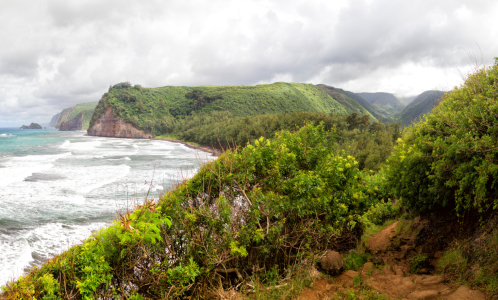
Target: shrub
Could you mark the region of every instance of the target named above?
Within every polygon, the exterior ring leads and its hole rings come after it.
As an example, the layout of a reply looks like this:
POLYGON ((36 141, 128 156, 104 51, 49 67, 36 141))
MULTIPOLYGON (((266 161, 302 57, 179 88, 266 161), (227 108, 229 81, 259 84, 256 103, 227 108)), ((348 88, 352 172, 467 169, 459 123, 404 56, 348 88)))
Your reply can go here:
POLYGON ((421 254, 418 254, 416 255, 410 259, 409 266, 410 264, 410 271, 415 274, 417 273, 423 268, 427 265, 427 258, 426 256, 421 254))
POLYGON ((360 254, 353 251, 352 251, 344 258, 345 268, 348 270, 352 270, 356 271, 367 262, 371 255, 364 253, 360 254))
POLYGON ((458 277, 462 277, 467 270, 468 266, 468 262, 466 258, 465 258, 461 249, 453 249, 444 253, 438 262, 437 268, 438 272, 443 273, 448 273, 453 274, 458 277))
POLYGON ((50 273, 59 282, 55 293, 52 278, 46 277, 47 295, 60 294, 62 298, 78 294, 84 298, 112 299, 124 297, 155 299, 195 296, 222 283, 225 287, 257 277, 274 282, 287 267, 306 258, 310 260, 325 249, 348 250, 356 245, 359 229, 356 225, 360 218, 377 200, 367 189, 354 157, 332 154, 328 134, 322 126, 307 125, 294 134, 283 130, 272 140, 261 138, 244 148, 228 151, 216 160, 203 166, 196 175, 165 195, 158 203, 148 201, 131 214, 122 217, 111 226, 59 256, 46 265, 28 275, 28 283, 19 282, 6 286, 7 294, 13 295, 23 290, 37 296, 41 294, 35 279, 50 273))
POLYGON ((463 85, 446 94, 440 103, 424 120, 410 128, 399 141, 394 153, 388 160, 385 170, 387 185, 398 197, 402 197, 407 206, 420 211, 445 207, 453 208, 458 212, 473 210, 480 212, 498 208, 498 162, 496 158, 498 154, 498 64, 492 67, 480 69, 468 77, 463 85))
POLYGON ((174 222, 168 233, 168 239, 177 241, 172 247, 171 252, 177 253, 175 258, 192 257, 204 271, 204 279, 217 280, 216 274, 229 275, 230 280, 238 280, 246 274, 250 275, 259 269, 271 270, 278 269, 281 275, 285 267, 303 258, 330 248, 341 249, 354 248, 357 236, 353 231, 361 215, 377 200, 369 195, 353 157, 331 154, 327 133, 322 126, 307 125, 294 134, 284 131, 277 134, 274 140, 260 139, 242 149, 230 150, 213 162, 203 167, 195 177, 177 189, 165 195, 163 209, 164 214, 171 215, 174 222))

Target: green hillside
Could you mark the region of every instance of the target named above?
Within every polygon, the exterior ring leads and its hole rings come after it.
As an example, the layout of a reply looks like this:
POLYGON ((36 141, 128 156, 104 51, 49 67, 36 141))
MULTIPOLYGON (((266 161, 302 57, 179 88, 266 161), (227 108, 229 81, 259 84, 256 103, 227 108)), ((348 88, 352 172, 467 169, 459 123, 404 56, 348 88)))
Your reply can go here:
POLYGON ((113 86, 102 96, 90 123, 90 127, 102 115, 108 107, 112 108, 115 115, 132 124, 136 127, 154 135, 170 132, 176 120, 198 113, 210 114, 216 111, 228 111, 234 116, 243 116, 307 111, 308 112, 322 112, 328 114, 342 115, 355 112, 362 114, 369 113, 353 99, 345 99, 345 96, 338 94, 339 100, 332 97, 320 87, 310 84, 280 82, 271 84, 264 84, 253 86, 200 86, 196 87, 176 86, 170 86, 155 88, 144 88, 139 85, 132 86, 128 83, 120 83, 113 86))
POLYGON ((403 104, 407 105, 411 103, 417 96, 417 95, 413 96, 397 96, 397 97, 403 104))
POLYGON ((82 127, 83 130, 87 130, 89 128, 89 124, 96 106, 97 106, 98 102, 96 100, 95 102, 91 102, 78 104, 72 107, 63 110, 58 114, 57 120, 54 127, 59 129, 62 123, 69 121, 73 119, 81 112, 83 113, 84 117, 82 127))
POLYGON ((382 119, 387 121, 390 122, 391 120, 387 117, 380 113, 377 108, 372 105, 362 97, 359 95, 349 91, 346 91, 338 88, 335 90, 337 90, 341 93, 355 100, 362 106, 373 116, 377 119, 382 119))
POLYGON ((426 114, 432 110, 434 106, 438 104, 445 92, 434 90, 424 92, 417 97, 408 105, 399 112, 393 115, 392 118, 397 121, 401 122, 405 126, 411 125, 413 122, 417 122, 422 116, 426 114))
POLYGON ((406 106, 392 94, 379 92, 377 93, 368 93, 362 92, 364 93, 355 93, 360 96, 377 109, 378 112, 385 118, 386 118, 395 113, 401 110, 406 106))
POLYGON ((377 119, 379 116, 370 104, 364 100, 359 97, 355 98, 356 97, 351 97, 351 95, 340 89, 329 86, 323 84, 319 84, 318 87, 320 88, 343 105, 349 109, 354 111, 361 115, 365 115, 366 114, 370 115, 373 119, 377 119))

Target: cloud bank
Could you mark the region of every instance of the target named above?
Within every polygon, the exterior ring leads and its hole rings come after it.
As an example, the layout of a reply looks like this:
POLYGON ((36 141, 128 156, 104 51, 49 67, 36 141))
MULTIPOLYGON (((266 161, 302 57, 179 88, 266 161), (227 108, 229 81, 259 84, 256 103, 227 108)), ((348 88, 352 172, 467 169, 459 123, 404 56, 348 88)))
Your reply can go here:
POLYGON ((74 104, 98 100, 111 84, 124 81, 149 87, 172 85, 249 85, 279 81, 322 83, 357 92, 385 91, 405 95, 417 94, 429 89, 448 90, 461 83, 461 73, 472 67, 474 54, 478 62, 489 65, 498 54, 497 26, 498 4, 493 1, 467 1, 423 0, 410 3, 392 0, 314 1, 237 1, 127 1, 66 0, 12 1, 0 0, 0 37, 3 45, 0 49, 0 127, 18 126, 31 122, 48 122, 55 113, 74 104))

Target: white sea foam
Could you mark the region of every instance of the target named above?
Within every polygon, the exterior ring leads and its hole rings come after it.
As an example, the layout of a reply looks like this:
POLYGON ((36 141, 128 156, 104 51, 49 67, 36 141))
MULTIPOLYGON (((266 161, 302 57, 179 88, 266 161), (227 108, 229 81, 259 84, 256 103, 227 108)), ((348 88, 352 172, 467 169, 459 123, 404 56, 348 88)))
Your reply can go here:
MULTIPOLYGON (((126 206, 133 199, 140 201, 150 188, 149 198, 154 198, 166 188, 170 188, 176 182, 179 176, 183 179, 193 176, 198 169, 197 150, 187 148, 180 144, 157 141, 126 139, 99 138, 86 136, 80 133, 58 133, 65 141, 53 146, 50 151, 61 151, 65 153, 52 155, 32 155, 21 157, 3 157, 0 172, 0 225, 0 232, 9 233, 0 237, 0 285, 20 274, 33 263, 37 264, 77 243, 89 236, 91 232, 114 218, 116 210, 126 206), (16 228, 11 234, 8 228, 16 228)), ((40 151, 50 147, 41 146, 40 151)))
POLYGON ((0 168, 0 187, 5 187, 13 183, 23 181, 27 177, 35 173, 44 171, 53 167, 53 163, 59 159, 69 156, 72 153, 62 153, 64 154, 50 155, 32 155, 21 157, 14 157, 8 160, 3 163, 4 168, 0 168))
POLYGON ((66 250, 73 245, 81 243, 86 238, 90 236, 92 232, 101 228, 106 224, 103 221, 97 223, 80 225, 59 223, 49 223, 33 229, 24 231, 16 237, 2 235, 0 238, 0 247, 2 251, 0 258, 0 285, 23 274, 24 269, 37 261, 42 262, 56 254, 66 250))
POLYGON ((101 141, 95 140, 91 141, 73 142, 66 140, 61 146, 60 144, 60 148, 71 150, 84 151, 89 151, 93 150, 101 145, 102 143, 101 141))
POLYGON ((0 268, 0 285, 4 285, 7 281, 12 280, 23 274, 24 268, 29 265, 30 261, 32 261, 31 248, 29 244, 25 238, 21 237, 13 238, 8 236, 0 235, 0 249, 2 249, 2 255, 0 255, 0 265, 3 268, 0 268))

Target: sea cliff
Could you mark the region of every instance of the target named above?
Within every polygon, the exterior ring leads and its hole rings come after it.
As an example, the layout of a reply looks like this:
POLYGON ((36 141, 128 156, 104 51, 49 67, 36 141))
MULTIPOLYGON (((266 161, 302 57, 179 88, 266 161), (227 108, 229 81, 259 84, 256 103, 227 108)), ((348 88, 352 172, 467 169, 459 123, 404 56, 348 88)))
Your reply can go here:
POLYGON ((144 132, 144 131, 137 129, 130 124, 115 116, 113 109, 109 107, 106 111, 101 117, 96 120, 92 127, 88 128, 88 135, 93 136, 109 137, 128 138, 139 138, 148 139, 152 138, 152 135, 144 132))
POLYGON ((77 116, 72 119, 71 120, 62 122, 59 129, 62 131, 69 131, 82 130, 82 125, 84 118, 83 112, 80 112, 77 116))

